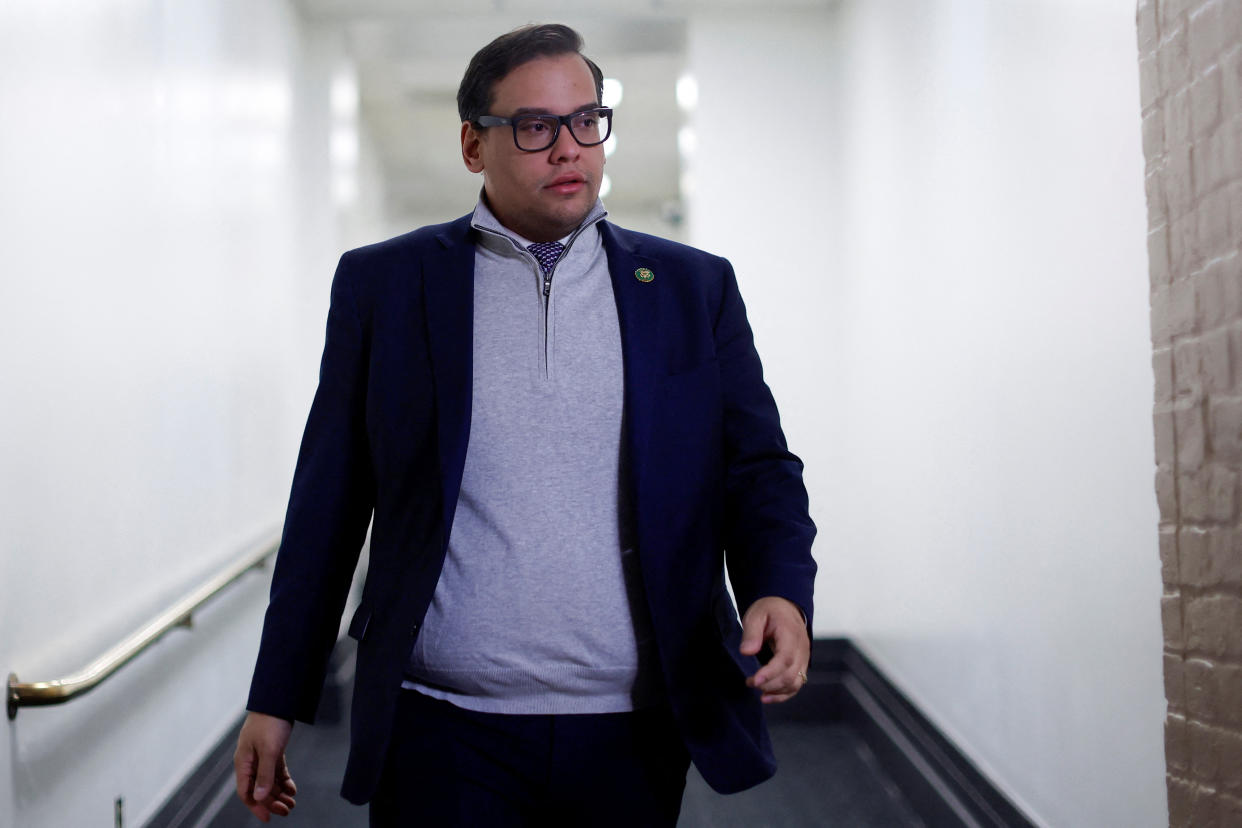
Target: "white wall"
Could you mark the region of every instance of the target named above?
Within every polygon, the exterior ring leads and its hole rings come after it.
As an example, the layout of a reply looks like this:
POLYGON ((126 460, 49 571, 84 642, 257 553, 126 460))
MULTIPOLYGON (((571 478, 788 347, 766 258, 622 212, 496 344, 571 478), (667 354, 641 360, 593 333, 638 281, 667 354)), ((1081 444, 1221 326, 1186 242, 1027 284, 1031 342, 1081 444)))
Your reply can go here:
POLYGON ((715 16, 691 26, 690 65, 700 85, 691 242, 733 258, 793 449, 803 455, 820 535, 817 634, 850 636, 1029 816, 1046 825, 1154 826, 1167 824, 1163 763, 1161 651, 1143 180, 1133 1, 1039 2, 848 0, 831 10, 790 19, 715 16))
MULTIPOLYGON (((690 64, 699 81, 697 188, 689 203, 692 241, 733 258, 793 447, 804 456, 820 535, 819 634, 848 634, 1032 816, 1049 825, 1164 825, 1161 679, 1144 220, 1132 1, 845 0, 830 12, 749 18, 720 14, 692 23, 690 64)), ((276 0, 11 0, 0 8, 0 501, 0 672, 41 680, 71 671, 279 521, 315 371, 332 262, 345 246, 380 237, 359 215, 382 218, 363 134, 358 208, 351 219, 335 209, 328 84, 340 65, 339 48, 276 0)), ((0 826, 110 824, 113 799, 125 797, 127 825, 141 824, 242 708, 266 584, 256 575, 93 693, 64 707, 21 711, 0 760, 0 826)))
MULTIPOLYGON (((298 438, 314 382, 332 264, 342 248, 332 193, 328 86, 341 52, 329 37, 310 30, 282 0, 211 0, 82 2, 21 0, 0 5, 0 231, 4 273, 0 277, 0 527, 0 674, 14 671, 24 681, 53 679, 73 671, 281 521, 298 438)), ((263 575, 252 576, 197 617, 193 633, 177 631, 95 691, 67 706, 24 710, 6 728, 7 746, 0 753, 0 825, 112 825, 113 800, 124 797, 127 825, 141 824, 242 710, 267 586, 263 575)))

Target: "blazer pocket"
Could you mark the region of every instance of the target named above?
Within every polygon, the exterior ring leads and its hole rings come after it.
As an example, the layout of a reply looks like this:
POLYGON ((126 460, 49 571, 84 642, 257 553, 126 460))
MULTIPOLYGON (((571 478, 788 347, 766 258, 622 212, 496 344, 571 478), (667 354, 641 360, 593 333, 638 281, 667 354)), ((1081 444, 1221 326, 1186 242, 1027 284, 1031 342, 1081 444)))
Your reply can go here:
POLYGON ((689 377, 708 370, 716 370, 718 359, 713 355, 689 364, 681 363, 671 365, 665 376, 665 380, 677 380, 689 377))
POLYGON ((732 602, 727 593, 722 592, 713 599, 713 611, 720 636, 720 644, 738 670, 745 676, 752 675, 760 666, 757 657, 742 655, 739 649, 742 639, 742 629, 732 602))
POLYGON ((742 628, 732 601, 727 593, 722 591, 714 597, 712 609, 722 643, 726 645, 740 646, 742 635, 742 628))
POLYGON ((363 640, 369 628, 372 615, 370 607, 368 604, 362 602, 354 613, 349 624, 347 634, 352 638, 359 642, 363 640))

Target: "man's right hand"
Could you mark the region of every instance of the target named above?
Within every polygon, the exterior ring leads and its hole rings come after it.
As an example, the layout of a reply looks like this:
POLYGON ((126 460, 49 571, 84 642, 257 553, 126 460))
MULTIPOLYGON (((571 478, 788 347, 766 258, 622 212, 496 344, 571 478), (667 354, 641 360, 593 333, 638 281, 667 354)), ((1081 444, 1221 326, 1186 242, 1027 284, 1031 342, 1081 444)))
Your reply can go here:
POLYGON ((250 711, 243 724, 234 760, 238 796, 254 815, 266 824, 272 815, 287 816, 295 805, 296 786, 288 770, 284 752, 289 740, 293 725, 289 720, 250 711))

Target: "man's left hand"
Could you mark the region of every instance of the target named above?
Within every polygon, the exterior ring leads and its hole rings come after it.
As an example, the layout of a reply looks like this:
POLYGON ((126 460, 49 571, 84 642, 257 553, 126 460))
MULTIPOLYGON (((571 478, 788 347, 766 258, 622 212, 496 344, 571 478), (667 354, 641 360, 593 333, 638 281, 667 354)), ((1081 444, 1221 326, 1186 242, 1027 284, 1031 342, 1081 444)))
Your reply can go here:
POLYGON ((805 621, 799 608, 789 600, 779 597, 771 596, 758 599, 748 608, 742 619, 743 637, 739 650, 744 655, 757 655, 767 641, 773 654, 771 659, 747 680, 747 685, 760 690, 762 703, 780 703, 792 698, 805 685, 810 653, 810 643, 805 621))

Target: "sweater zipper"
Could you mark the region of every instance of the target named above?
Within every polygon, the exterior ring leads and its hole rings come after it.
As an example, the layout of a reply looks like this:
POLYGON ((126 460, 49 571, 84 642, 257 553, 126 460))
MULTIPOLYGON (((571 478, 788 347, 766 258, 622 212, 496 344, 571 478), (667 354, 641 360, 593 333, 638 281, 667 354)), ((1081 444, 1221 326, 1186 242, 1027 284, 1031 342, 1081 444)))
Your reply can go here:
MULTIPOLYGON (((544 307, 544 341, 543 345, 544 365, 543 379, 549 378, 549 363, 548 342, 550 323, 550 296, 552 277, 559 263, 569 251, 575 241, 587 227, 592 226, 605 216, 601 216, 594 221, 580 227, 570 236, 557 261, 547 273, 543 273, 542 291, 544 307)), ((538 275, 542 272, 542 268, 537 259, 516 241, 507 235, 488 228, 478 227, 479 230, 508 240, 516 250, 530 256, 534 260, 538 275)))

